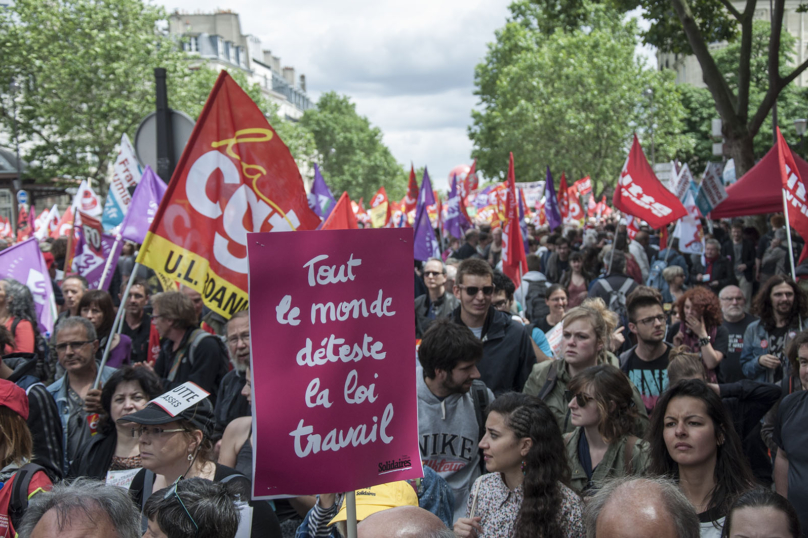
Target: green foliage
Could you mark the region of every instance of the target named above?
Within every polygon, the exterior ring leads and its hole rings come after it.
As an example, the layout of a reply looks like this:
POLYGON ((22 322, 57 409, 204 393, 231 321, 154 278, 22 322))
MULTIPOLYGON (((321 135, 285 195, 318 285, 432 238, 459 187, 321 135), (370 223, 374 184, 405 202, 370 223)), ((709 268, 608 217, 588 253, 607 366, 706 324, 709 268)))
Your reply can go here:
MULTIPOLYGON (((23 82, 16 101, 20 140, 26 150, 23 156, 31 165, 26 174, 42 182, 58 178, 91 178, 103 184, 122 134, 127 133, 131 139, 141 119, 154 110, 154 67, 164 67, 168 73, 169 106, 197 118, 219 73, 204 66, 190 70, 191 62, 175 41, 159 29, 167 17, 164 10, 142 0, 17 0, 10 9, 0 10, 0 94, 0 125, 7 133, 12 131, 11 96, 7 93, 11 79, 23 82)), ((267 115, 270 122, 298 160, 310 161, 314 151, 313 139, 306 130, 277 117, 277 108, 266 99, 257 85, 250 83, 244 73, 236 69, 230 74, 267 115)))
POLYGON ((344 191, 348 191, 351 198, 357 200, 362 196, 367 202, 380 186, 384 186, 389 198, 397 201, 405 195, 408 183, 409 168, 405 171, 382 141, 381 129, 372 126, 367 118, 359 115, 349 97, 332 92, 321 95, 316 107, 305 112, 300 122, 313 136, 324 178, 336 198, 344 191))
POLYGON ((614 184, 624 163, 633 132, 637 132, 650 160, 653 137, 657 163, 693 148, 693 142, 689 136, 679 134, 683 126, 684 112, 672 73, 647 69, 634 56, 638 30, 634 21, 623 24, 619 14, 605 6, 588 4, 585 27, 568 29, 560 28, 547 32, 549 16, 533 3, 517 2, 511 6, 512 17, 506 26, 498 31, 485 59, 475 70, 475 82, 481 106, 472 112, 473 125, 468 130, 474 145, 473 156, 478 158, 478 168, 487 177, 506 177, 509 150, 514 153, 516 181, 532 181, 544 179, 546 165, 550 165, 555 179, 564 171, 571 182, 589 174, 595 183, 598 195, 606 185, 614 184), (643 92, 652 89, 652 99, 643 92))

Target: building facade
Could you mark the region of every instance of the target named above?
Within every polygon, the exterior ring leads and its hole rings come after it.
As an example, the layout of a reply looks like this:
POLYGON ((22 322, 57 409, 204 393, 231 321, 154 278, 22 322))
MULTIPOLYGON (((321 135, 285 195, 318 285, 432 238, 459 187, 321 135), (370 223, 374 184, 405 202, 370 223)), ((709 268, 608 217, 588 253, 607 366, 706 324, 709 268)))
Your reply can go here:
MULTIPOLYGON (((792 66, 801 65, 808 57, 808 13, 799 13, 798 9, 802 0, 785 0, 785 5, 783 21, 783 30, 788 32, 796 39, 794 56, 792 62, 792 66)), ((676 71, 676 84, 686 83, 701 88, 706 88, 703 78, 701 67, 695 56, 669 53, 657 52, 657 57, 659 69, 672 69, 676 71)), ((758 2, 754 16, 755 20, 770 21, 770 11, 768 2, 758 2)), ((804 72, 793 82, 802 88, 808 86, 808 73, 804 72)), ((709 45, 710 51, 725 47, 727 43, 714 43, 709 45)), ((745 10, 746 3, 734 1, 731 3, 740 11, 745 10)))
POLYGON ((281 58, 262 48, 262 43, 256 36, 242 34, 239 15, 228 10, 219 10, 214 13, 184 13, 176 10, 169 18, 169 34, 183 38, 183 48, 189 54, 199 58, 200 63, 204 61, 213 69, 240 69, 246 73, 251 82, 257 83, 268 98, 279 107, 279 115, 287 120, 296 121, 313 105, 306 93, 306 80, 303 74, 297 76, 294 67, 282 66, 281 58))

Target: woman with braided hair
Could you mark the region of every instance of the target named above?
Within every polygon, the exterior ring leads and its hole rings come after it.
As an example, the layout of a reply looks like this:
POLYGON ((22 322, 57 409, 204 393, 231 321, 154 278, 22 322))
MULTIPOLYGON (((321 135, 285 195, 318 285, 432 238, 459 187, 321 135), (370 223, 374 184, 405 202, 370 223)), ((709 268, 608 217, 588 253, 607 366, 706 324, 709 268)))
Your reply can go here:
POLYGON ((502 394, 487 408, 486 433, 478 445, 483 451, 486 468, 490 473, 478 478, 474 483, 467 507, 467 517, 458 519, 453 528, 459 538, 558 538, 583 538, 586 534, 582 519, 582 501, 569 487, 570 473, 561 432, 551 410, 540 399, 521 393, 502 394))

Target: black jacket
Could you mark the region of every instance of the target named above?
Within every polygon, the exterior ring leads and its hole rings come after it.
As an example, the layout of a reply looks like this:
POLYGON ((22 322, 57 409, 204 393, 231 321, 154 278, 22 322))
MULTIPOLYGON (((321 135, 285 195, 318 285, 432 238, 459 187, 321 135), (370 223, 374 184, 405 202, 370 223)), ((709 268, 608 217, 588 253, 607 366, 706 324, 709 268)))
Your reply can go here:
MULTIPOLYGON (((477 365, 482 380, 496 396, 510 391, 521 392, 530 375, 533 366, 537 361, 533 350, 530 337, 522 324, 512 319, 510 315, 490 307, 482 330, 483 358, 477 365)), ((453 318, 456 323, 463 325, 460 315, 461 306, 453 311, 453 318)))
POLYGON ((188 328, 177 350, 173 351, 173 341, 166 338, 162 344, 161 350, 154 367, 154 371, 161 379, 164 390, 168 391, 190 380, 210 393, 211 404, 215 406, 219 386, 227 371, 227 352, 220 338, 209 334, 201 340, 195 350, 193 360, 189 359, 191 343, 189 339, 195 328, 188 328), (168 379, 175 358, 181 351, 184 355, 173 381, 168 379))
MULTIPOLYGON (((428 311, 431 306, 428 293, 415 298, 415 318, 416 338, 421 339, 429 326, 434 320, 430 319, 428 315, 428 311)), ((451 316, 453 311, 459 306, 459 302, 457 298, 447 290, 436 306, 436 319, 438 319, 451 316)))
MULTIPOLYGON (((743 274, 746 279, 750 283, 754 281, 755 256, 756 256, 755 247, 753 241, 746 239, 742 239, 742 253, 739 263, 746 264, 746 268, 743 272, 743 274)), ((734 247, 733 242, 730 240, 723 244, 721 252, 721 256, 727 258, 730 262, 730 270, 734 265, 734 247)))
POLYGON ((217 432, 221 433, 231 421, 237 418, 251 415, 251 409, 246 397, 241 394, 246 382, 246 377, 244 373, 237 370, 233 369, 224 376, 219 386, 218 397, 218 402, 215 409, 215 425, 217 432))
POLYGON ((117 430, 113 427, 111 432, 107 434, 99 432, 88 440, 79 450, 68 471, 68 478, 87 477, 100 480, 104 480, 111 465, 117 444, 117 430))
POLYGON ((726 258, 720 256, 714 261, 710 281, 706 283, 699 283, 696 279, 696 275, 701 274, 706 274, 706 267, 702 264, 700 260, 695 262, 691 269, 691 276, 690 281, 695 285, 702 285, 713 291, 717 295, 721 289, 728 285, 736 284, 736 280, 732 269, 732 265, 726 258), (709 284, 713 282, 718 282, 718 286, 713 286, 709 284))
POLYGON ((461 261, 475 256, 478 254, 476 247, 472 246, 470 243, 466 242, 454 252, 451 257, 461 261))
POLYGON ((7 357, 2 360, 14 370, 7 380, 25 389, 28 395, 29 405, 29 415, 26 421, 33 439, 33 462, 44 467, 52 480, 61 479, 63 475, 62 467, 63 455, 63 436, 62 425, 55 400, 36 376, 36 358, 31 354, 21 354, 21 356, 7 357))

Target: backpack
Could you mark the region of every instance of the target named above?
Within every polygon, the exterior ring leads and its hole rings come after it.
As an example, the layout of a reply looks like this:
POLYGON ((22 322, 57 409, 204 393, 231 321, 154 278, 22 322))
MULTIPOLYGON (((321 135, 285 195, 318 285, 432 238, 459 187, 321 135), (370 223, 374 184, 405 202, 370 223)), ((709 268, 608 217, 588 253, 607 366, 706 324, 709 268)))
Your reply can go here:
MULTIPOLYGON (((50 382, 52 374, 50 366, 50 349, 45 339, 41 334, 36 323, 31 322, 35 338, 33 355, 36 357, 36 374, 39 379, 44 382, 50 382)), ((11 326, 11 331, 12 335, 16 335, 16 329, 21 319, 15 318, 11 326)))
MULTIPOLYGON (((187 357, 192 368, 195 360, 195 351, 202 340, 207 337, 214 338, 219 346, 224 358, 229 356, 221 337, 207 332, 201 329, 195 329, 189 338, 190 344, 186 347, 188 348, 187 357)), ((179 369, 172 369, 167 378, 169 382, 173 382, 179 369)), ((174 357, 181 362, 184 360, 184 356, 174 357)))
POLYGON ((8 512, 11 523, 15 530, 19 528, 28 506, 29 499, 28 495, 28 491, 32 478, 37 472, 46 470, 41 466, 33 463, 26 463, 14 474, 14 478, 12 482, 12 492, 9 503, 8 512))
POLYGON ((534 322, 542 319, 550 313, 550 309, 546 302, 546 285, 547 283, 545 279, 538 281, 528 281, 528 288, 525 297, 525 303, 524 308, 526 318, 534 322))
POLYGON ((663 285, 666 284, 662 275, 663 270, 667 268, 667 264, 664 260, 658 259, 652 263, 646 285, 659 290, 663 290, 663 285))
POLYGON ((606 278, 603 278, 600 282, 605 291, 609 294, 608 307, 609 310, 616 313, 620 320, 620 325, 625 327, 628 321, 628 317, 626 303, 626 297, 633 282, 631 279, 626 279, 618 290, 614 290, 606 278))
MULTIPOLYGON (((477 421, 479 430, 478 437, 478 442, 482 440, 486 430, 485 427, 486 418, 485 410, 490 403, 490 401, 487 387, 483 381, 479 380, 473 380, 471 389, 470 391, 477 421)), ((485 473, 484 463, 484 459, 480 457, 480 465, 483 473, 485 473)), ((478 450, 482 453, 482 449, 478 450)))

